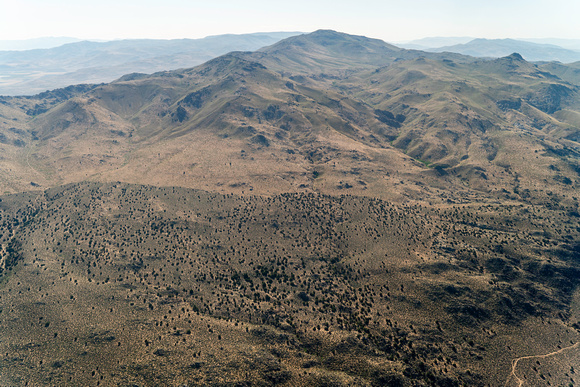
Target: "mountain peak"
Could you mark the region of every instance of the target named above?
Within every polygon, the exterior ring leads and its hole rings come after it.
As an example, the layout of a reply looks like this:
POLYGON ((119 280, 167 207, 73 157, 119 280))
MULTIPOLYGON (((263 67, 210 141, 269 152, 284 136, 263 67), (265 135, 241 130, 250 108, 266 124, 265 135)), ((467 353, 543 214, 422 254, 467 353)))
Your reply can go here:
POLYGON ((244 58, 244 52, 232 52, 210 60, 199 66, 185 70, 185 73, 198 73, 205 76, 215 75, 214 76, 220 75, 223 76, 234 71, 242 70, 246 72, 252 72, 258 70, 266 70, 266 67, 256 61, 250 60, 247 60, 252 58, 247 56, 248 59, 244 58))
POLYGON ((367 66, 374 68, 386 65, 394 60, 397 54, 404 50, 380 40, 329 30, 318 30, 311 33, 291 37, 257 51, 254 56, 259 57, 259 61, 264 64, 270 69, 276 71, 291 71, 297 73, 326 73, 351 67, 361 68, 367 66))
POLYGON ((518 53, 515 52, 506 57, 512 60, 523 61, 525 61, 525 59, 518 53))
POLYGON ((349 34, 339 32, 334 30, 328 29, 320 29, 305 35, 314 36, 349 36, 349 34))
POLYGON ((379 39, 370 38, 365 36, 348 34, 331 30, 325 30, 321 29, 306 35, 310 39, 323 45, 335 43, 353 43, 367 46, 370 45, 379 45, 385 47, 387 47, 392 50, 400 50, 400 49, 379 39))
POLYGON ((290 46, 304 47, 311 45, 342 51, 348 49, 349 50, 374 52, 378 50, 383 51, 400 51, 400 48, 387 43, 379 39, 375 39, 357 35, 352 35, 332 30, 318 30, 311 33, 294 36, 283 40, 269 47, 266 47, 259 51, 269 51, 272 49, 286 49, 290 46))

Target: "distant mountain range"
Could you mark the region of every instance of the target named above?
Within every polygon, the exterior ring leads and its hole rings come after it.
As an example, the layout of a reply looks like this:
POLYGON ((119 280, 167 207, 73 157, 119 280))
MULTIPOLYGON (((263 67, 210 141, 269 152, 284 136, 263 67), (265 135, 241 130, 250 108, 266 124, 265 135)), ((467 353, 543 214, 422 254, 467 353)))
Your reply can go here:
MULTIPOLYGON (((473 40, 478 39, 475 37, 427 37, 408 41, 391 42, 400 47, 411 49, 423 49, 438 48, 442 47, 468 43, 473 40)), ((528 42, 547 45, 553 45, 572 50, 580 50, 580 39, 543 38, 519 38, 518 41, 528 42)))
POLYGON ((451 52, 478 57, 497 58, 509 55, 515 52, 519 53, 525 59, 529 61, 558 61, 564 63, 569 63, 580 61, 580 40, 564 39, 522 39, 518 40, 512 39, 481 39, 469 37, 430 37, 397 44, 399 46, 408 49, 414 49, 432 52, 451 52))
POLYGON ((473 37, 427 37, 419 39, 410 41, 395 43, 394 44, 400 47, 408 49, 426 50, 428 49, 467 43, 476 38, 473 37))
POLYGON ((566 49, 576 50, 580 50, 580 39, 570 39, 548 38, 527 38, 525 39, 519 39, 521 40, 530 42, 534 43, 554 45, 559 46, 566 49))
POLYGON ((82 41, 82 39, 71 37, 43 37, 39 38, 18 40, 0 40, 0 50, 4 51, 7 50, 23 50, 44 49, 48 49, 60 46, 66 44, 78 42, 82 41))
MULTIPOLYGON (((43 38, 19 41, 0 41, 0 49, 12 47, 12 51, 0 51, 0 95, 30 95, 75 84, 110 82, 128 73, 151 73, 194 66, 231 51, 252 51, 268 46, 288 37, 300 34, 299 32, 271 32, 239 35, 220 35, 197 39, 157 40, 147 39, 110 41, 106 42, 80 41, 75 38, 43 38), (27 47, 47 47, 41 49, 23 50, 27 47)), ((420 56, 422 51, 441 53, 445 52, 487 58, 498 58, 516 52, 529 61, 555 61, 566 63, 580 61, 580 52, 572 48, 580 48, 580 40, 550 39, 538 39, 534 42, 530 41, 507 39, 475 39, 471 37, 430 37, 390 46, 390 50, 410 49, 419 51, 408 55, 420 56), (552 43, 559 43, 567 47, 558 46, 552 43)), ((346 45, 343 51, 348 56, 355 53, 349 53, 346 45)))
POLYGON ((511 39, 474 39, 467 43, 430 49, 427 51, 436 52, 443 52, 448 51, 478 57, 487 57, 496 58, 506 56, 512 53, 517 52, 525 59, 529 61, 558 61, 564 63, 570 63, 580 61, 580 51, 569 50, 555 45, 535 43, 511 39))
POLYGON ((251 51, 274 43, 282 39, 298 34, 298 32, 273 32, 236 35, 232 34, 212 36, 201 39, 154 40, 149 39, 100 42, 84 41, 66 44, 54 48, 19 51, 0 51, 0 95, 29 95, 73 84, 109 82, 125 74, 135 72, 148 73, 194 66, 231 51, 251 51))

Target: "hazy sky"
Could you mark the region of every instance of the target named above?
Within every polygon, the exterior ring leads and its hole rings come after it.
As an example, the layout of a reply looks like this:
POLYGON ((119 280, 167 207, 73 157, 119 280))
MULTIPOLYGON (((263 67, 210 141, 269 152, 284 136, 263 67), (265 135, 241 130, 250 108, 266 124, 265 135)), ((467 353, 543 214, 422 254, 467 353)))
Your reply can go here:
POLYGON ((51 36, 67 36, 89 39, 148 38, 198 38, 210 35, 267 31, 311 31, 322 28, 369 36, 393 42, 431 36, 468 36, 490 38, 527 38, 550 37, 580 39, 580 0, 380 0, 364 1, 320 0, 238 0, 190 1, 180 0, 0 0, 0 40, 12 40, 51 36))

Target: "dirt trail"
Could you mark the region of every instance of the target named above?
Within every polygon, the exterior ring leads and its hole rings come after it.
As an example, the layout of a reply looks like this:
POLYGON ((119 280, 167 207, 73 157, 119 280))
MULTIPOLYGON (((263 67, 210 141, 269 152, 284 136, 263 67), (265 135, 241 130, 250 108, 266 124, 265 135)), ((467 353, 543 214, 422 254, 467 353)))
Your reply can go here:
POLYGON ((519 378, 516 373, 517 365, 520 360, 531 359, 537 358, 540 359, 549 357, 554 356, 569 350, 580 346, 580 341, 572 345, 547 354, 541 355, 537 355, 525 356, 517 358, 512 361, 512 367, 511 372, 503 387, 508 386, 513 377, 518 387, 522 387, 524 384, 524 380, 519 378))

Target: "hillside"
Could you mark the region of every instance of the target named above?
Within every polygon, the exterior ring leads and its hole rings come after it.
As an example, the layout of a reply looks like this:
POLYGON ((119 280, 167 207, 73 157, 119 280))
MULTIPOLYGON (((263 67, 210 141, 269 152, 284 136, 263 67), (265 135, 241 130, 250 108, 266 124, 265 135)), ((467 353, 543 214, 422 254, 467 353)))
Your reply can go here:
POLYGON ((0 182, 4 194, 0 199, 0 324, 1 384, 114 385, 354 385, 361 386, 562 385, 578 383, 570 366, 579 360, 580 312, 579 274, 580 86, 573 78, 574 66, 532 64, 517 53, 493 60, 401 49, 374 39, 324 30, 289 38, 254 52, 233 52, 192 68, 146 74, 128 74, 109 84, 73 86, 27 97, 0 97, 0 182))

